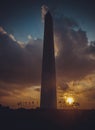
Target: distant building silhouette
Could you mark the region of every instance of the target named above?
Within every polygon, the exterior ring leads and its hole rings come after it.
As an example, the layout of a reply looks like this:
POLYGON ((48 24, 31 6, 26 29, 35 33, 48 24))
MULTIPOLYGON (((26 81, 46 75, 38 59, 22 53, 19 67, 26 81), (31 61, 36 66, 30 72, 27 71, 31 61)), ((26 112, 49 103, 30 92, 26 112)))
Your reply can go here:
POLYGON ((54 48, 54 44, 53 29, 53 22, 52 17, 49 11, 48 11, 45 16, 44 34, 43 52, 42 70, 41 83, 41 96, 40 107, 43 108, 52 109, 56 109, 57 104, 56 97, 56 78, 55 63, 54 48))

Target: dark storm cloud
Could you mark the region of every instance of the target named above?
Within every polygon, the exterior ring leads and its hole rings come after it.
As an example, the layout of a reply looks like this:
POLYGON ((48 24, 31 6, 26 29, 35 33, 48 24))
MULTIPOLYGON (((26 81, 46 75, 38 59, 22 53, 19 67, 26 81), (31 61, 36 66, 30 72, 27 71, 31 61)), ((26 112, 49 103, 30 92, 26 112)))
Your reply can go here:
POLYGON ((93 54, 95 57, 95 41, 92 41, 89 46, 89 48, 87 48, 86 52, 89 54, 93 54))
POLYGON ((7 34, 1 27, 0 29, 0 81, 2 81, 12 83, 33 84, 38 84, 36 83, 40 82, 40 78, 41 61, 41 51, 42 53, 41 45, 42 41, 40 39, 34 40, 33 40, 25 46, 22 47, 19 43, 20 42, 15 41, 13 37, 12 36, 7 34))
POLYGON ((77 22, 64 16, 60 16, 62 17, 56 17, 55 22, 55 33, 56 39, 59 41, 56 41, 59 47, 59 56, 58 56, 56 61, 57 65, 57 72, 59 79, 60 77, 63 78, 65 80, 75 80, 80 79, 89 74, 92 73, 93 70, 95 70, 94 68, 95 64, 95 61, 92 60, 89 55, 91 54, 92 54, 92 50, 89 54, 86 52, 89 48, 88 44, 88 40, 86 32, 81 29, 78 25, 77 22))
MULTIPOLYGON (((93 52, 91 49, 89 52, 86 50, 90 50, 90 46, 88 46, 88 39, 85 31, 82 30, 77 23, 77 22, 70 18, 63 16, 59 17, 55 17, 55 26, 54 24, 55 30, 55 41, 58 47, 59 53, 57 57, 56 57, 57 77, 57 84, 61 86, 63 90, 64 89, 66 90, 69 88, 68 85, 64 84, 64 81, 67 81, 80 79, 85 76, 90 74, 94 69, 95 64, 95 60, 92 60, 91 55, 93 56, 93 52)), ((15 38, 4 31, 4 29, 0 28, 0 81, 5 82, 10 84, 14 83, 15 84, 21 84, 21 88, 22 88, 33 85, 40 85, 41 74, 42 44, 42 40, 40 39, 33 40, 32 37, 30 40, 26 45, 19 42, 15 40, 15 38)), ((20 86, 18 87, 14 85, 16 89, 20 88, 20 86)))

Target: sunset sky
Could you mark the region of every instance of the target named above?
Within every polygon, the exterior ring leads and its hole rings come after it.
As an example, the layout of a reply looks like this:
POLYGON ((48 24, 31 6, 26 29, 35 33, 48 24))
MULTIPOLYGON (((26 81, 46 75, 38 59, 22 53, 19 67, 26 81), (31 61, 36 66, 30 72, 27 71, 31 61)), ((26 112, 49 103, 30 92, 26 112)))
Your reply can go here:
MULTIPOLYGON (((31 107, 35 107, 32 101, 35 101, 37 108, 40 103, 40 94, 41 72, 42 54, 43 44, 44 24, 42 20, 41 13, 41 6, 44 5, 48 6, 49 9, 52 14, 54 21, 54 32, 55 50, 56 64, 57 86, 57 97, 58 101, 64 101, 66 97, 73 97, 75 102, 77 102, 80 104, 80 108, 90 109, 95 108, 95 18, 94 14, 95 10, 95 5, 94 0, 57 0, 56 2, 53 0, 37 0, 39 1, 33 0, 1 0, 0 3, 0 104, 7 105, 13 107, 17 107, 17 102, 28 102, 28 104, 24 104, 24 107, 30 107, 29 103, 31 103, 31 107)), ((64 103, 63 107, 66 108, 66 106, 64 103)), ((57 105, 60 107, 60 104, 57 105)))

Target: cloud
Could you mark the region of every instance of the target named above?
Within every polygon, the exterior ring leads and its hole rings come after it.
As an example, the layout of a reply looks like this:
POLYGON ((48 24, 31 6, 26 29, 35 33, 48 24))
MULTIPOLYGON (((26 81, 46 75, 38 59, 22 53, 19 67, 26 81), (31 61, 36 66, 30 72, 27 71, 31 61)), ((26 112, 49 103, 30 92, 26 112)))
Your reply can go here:
POLYGON ((33 39, 31 35, 28 35, 28 39, 31 40, 33 39))
POLYGON ((20 41, 16 41, 14 36, 9 34, 2 28, 1 27, 0 34, 0 103, 4 104, 8 104, 13 105, 11 104, 16 104, 16 102, 28 96, 29 91, 31 96, 32 91, 31 93, 30 90, 27 90, 27 95, 25 93, 27 88, 30 88, 35 85, 40 85, 41 73, 42 47, 42 40, 40 39, 35 39, 37 40, 31 39, 27 42, 29 43, 24 44, 24 43, 20 41))
POLYGON ((14 41, 16 41, 15 37, 11 34, 8 36, 14 41))
POLYGON ((20 43, 21 42, 17 42, 12 35, 8 35, 7 33, 3 33, 1 32, 6 32, 2 29, 1 28, 0 37, 0 81, 12 83, 23 84, 35 84, 40 83, 41 59, 42 47, 42 40, 39 39, 30 41, 25 46, 23 43, 23 48, 20 43))
MULTIPOLYGON (((67 81, 80 79, 93 72, 95 63, 94 56, 94 47, 88 46, 88 39, 86 33, 86 32, 81 29, 76 21, 72 19, 65 16, 61 16, 59 17, 55 17, 55 22, 54 20, 55 25, 54 27, 55 41, 56 59, 57 77, 57 81, 60 82, 67 81)), ((26 44, 25 44, 19 41, 16 41, 15 37, 11 34, 10 36, 1 26, 0 29, 0 47, 1 45, 0 52, 0 60, 1 58, 0 67, 0 77, 1 81, 12 82, 20 83, 39 84, 41 76, 40 77, 41 71, 42 50, 43 46, 42 41, 43 40, 39 39, 34 40, 31 35, 28 36, 29 40, 30 41, 26 44)), ((47 11, 49 9, 45 6, 42 6, 43 11, 47 11)))
POLYGON ((86 53, 90 59, 93 59, 91 60, 95 61, 95 41, 92 41, 86 51, 86 53))
POLYGON ((0 34, 6 34, 7 33, 1 26, 0 29, 0 34))
POLYGON ((94 71, 95 70, 94 65, 95 67, 95 60, 92 60, 90 57, 91 53, 92 55, 92 50, 89 54, 86 52, 89 48, 88 44, 88 40, 86 32, 81 29, 78 25, 77 22, 72 19, 66 17, 66 16, 62 16, 60 17, 56 17, 55 20, 55 40, 57 45, 59 49, 59 54, 56 61, 57 69, 57 78, 58 78, 65 81, 76 80, 81 79, 87 75, 88 75, 94 71))
POLYGON ((4 90, 0 89, 0 98, 7 96, 11 96, 10 95, 9 91, 4 90))

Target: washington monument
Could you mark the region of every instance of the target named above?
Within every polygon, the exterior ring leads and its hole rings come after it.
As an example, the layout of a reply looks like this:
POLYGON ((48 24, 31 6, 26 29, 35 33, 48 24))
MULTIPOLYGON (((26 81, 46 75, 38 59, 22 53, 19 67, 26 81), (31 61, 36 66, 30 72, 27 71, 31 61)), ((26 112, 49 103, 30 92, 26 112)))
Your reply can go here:
POLYGON ((42 67, 41 83, 41 95, 40 106, 41 108, 52 109, 56 109, 57 105, 56 96, 56 77, 55 62, 54 47, 54 42, 53 27, 53 20, 51 15, 49 11, 47 11, 47 13, 45 15, 44 30, 44 35, 43 48, 43 52, 42 67))

